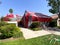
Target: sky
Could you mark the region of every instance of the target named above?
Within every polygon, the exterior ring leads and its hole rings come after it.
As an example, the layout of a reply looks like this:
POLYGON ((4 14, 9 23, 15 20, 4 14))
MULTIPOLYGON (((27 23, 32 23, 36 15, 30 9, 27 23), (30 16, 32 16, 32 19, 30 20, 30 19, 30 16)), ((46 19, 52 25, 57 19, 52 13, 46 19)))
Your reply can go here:
POLYGON ((46 0, 0 0, 2 3, 0 5, 0 17, 3 16, 7 15, 8 13, 9 15, 9 9, 12 8, 13 10, 13 14, 17 14, 21 16, 23 16, 23 15, 26 9, 27 10, 33 12, 37 12, 51 16, 52 15, 49 11, 50 7, 49 8, 48 4, 46 0))

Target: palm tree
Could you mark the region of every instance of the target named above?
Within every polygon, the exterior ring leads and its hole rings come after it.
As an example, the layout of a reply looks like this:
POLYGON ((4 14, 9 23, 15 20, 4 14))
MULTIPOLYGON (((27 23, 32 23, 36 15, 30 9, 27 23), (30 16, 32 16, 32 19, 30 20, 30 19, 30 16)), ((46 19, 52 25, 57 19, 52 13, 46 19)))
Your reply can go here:
POLYGON ((13 13, 13 9, 10 8, 9 11, 9 13, 13 13))

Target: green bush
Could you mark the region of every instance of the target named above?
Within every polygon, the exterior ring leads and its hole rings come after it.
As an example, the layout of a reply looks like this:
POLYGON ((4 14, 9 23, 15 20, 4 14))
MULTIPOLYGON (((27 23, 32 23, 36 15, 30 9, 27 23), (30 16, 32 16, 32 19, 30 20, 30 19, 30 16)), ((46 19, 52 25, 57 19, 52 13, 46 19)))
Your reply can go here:
POLYGON ((57 25, 57 19, 55 19, 51 21, 48 26, 51 27, 56 27, 57 25))
POLYGON ((58 26, 56 27, 60 29, 60 26, 58 26))
POLYGON ((0 24, 0 26, 8 25, 9 24, 3 21, 1 21, 0 24))
POLYGON ((10 23, 7 25, 12 25, 16 26, 16 24, 14 23, 10 23))
POLYGON ((1 21, 0 24, 0 26, 12 25, 16 26, 16 24, 14 23, 7 23, 3 21, 1 21))
POLYGON ((0 22, 1 26, 0 24, 0 39, 3 39, 13 37, 21 37, 22 35, 22 31, 21 33, 20 28, 17 27, 13 24, 9 24, 5 22, 0 22))
POLYGON ((16 33, 14 36, 13 34, 13 38, 16 38, 23 37, 23 36, 22 32, 20 32, 16 33))
POLYGON ((30 25, 30 29, 34 31, 41 30, 42 28, 40 26, 40 22, 34 22, 30 25))
POLYGON ((38 22, 33 22, 30 26, 30 28, 36 28, 40 26, 40 23, 38 22))
POLYGON ((0 34, 1 32, 0 38, 1 38, 3 39, 12 37, 21 31, 20 30, 18 27, 11 25, 7 25, 5 26, 1 26, 0 29, 0 34))
POLYGON ((30 30, 37 31, 43 29, 41 28, 33 28, 30 30))

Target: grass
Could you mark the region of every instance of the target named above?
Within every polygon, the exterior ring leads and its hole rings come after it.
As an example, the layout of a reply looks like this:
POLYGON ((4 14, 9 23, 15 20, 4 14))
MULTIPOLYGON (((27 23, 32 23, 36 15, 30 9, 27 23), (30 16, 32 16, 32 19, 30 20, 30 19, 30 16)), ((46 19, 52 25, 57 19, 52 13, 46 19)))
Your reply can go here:
MULTIPOLYGON (((50 42, 49 37, 50 39, 51 35, 45 35, 47 36, 38 37, 30 39, 25 40, 24 38, 18 38, 20 39, 6 41, 4 42, 5 41, 0 41, 0 45, 56 45, 60 45, 60 42, 55 42, 57 43, 53 44, 54 40, 51 44, 48 42, 50 42)), ((59 38, 60 38, 60 36, 53 36, 59 38)))

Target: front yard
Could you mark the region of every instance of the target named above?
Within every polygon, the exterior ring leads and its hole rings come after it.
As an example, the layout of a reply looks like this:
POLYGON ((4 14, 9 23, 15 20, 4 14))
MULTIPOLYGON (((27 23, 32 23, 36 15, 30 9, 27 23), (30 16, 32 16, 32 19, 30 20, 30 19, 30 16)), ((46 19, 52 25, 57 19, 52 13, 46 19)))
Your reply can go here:
MULTIPOLYGON (((50 40, 51 35, 47 35, 45 36, 39 37, 30 39, 24 40, 26 39, 22 39, 20 38, 15 40, 11 40, 7 41, 8 40, 4 41, 6 42, 0 41, 0 45, 55 45, 60 45, 60 42, 57 42, 54 44, 54 42, 53 40, 51 44, 50 42, 51 38, 50 40)), ((56 37, 59 39, 60 39, 60 36, 53 36, 53 38, 56 37)))
MULTIPOLYGON (((60 45, 60 42, 55 42, 55 40, 52 41, 51 40, 56 38, 60 40, 60 36, 57 36, 57 35, 53 35, 53 37, 51 38, 52 34, 46 35, 45 36, 40 36, 41 37, 31 38, 31 39, 26 39, 23 37, 23 33, 21 32, 21 29, 17 27, 15 25, 8 24, 4 22, 0 22, 0 32, 1 34, 0 34, 0 45, 60 45), (50 43, 50 41, 52 42, 50 43), (12 38, 12 39, 11 39, 12 38)), ((29 34, 26 33, 29 36, 31 37, 31 35, 33 35, 32 31, 31 31, 31 33, 30 33, 30 30, 27 29, 26 30, 24 29, 22 31, 25 30, 25 32, 28 32, 29 34), (26 31, 26 30, 28 30, 28 31, 26 31), (31 34, 30 36, 29 34, 31 34), (29 32, 28 31, 29 31, 29 32)), ((31 29, 36 28, 34 27, 35 24, 31 27, 31 29)), ((46 34, 42 31, 41 34, 43 34, 44 33, 44 34, 46 34), (43 33, 42 32, 43 32, 43 33)), ((33 31, 36 31, 37 29, 33 31)), ((39 26, 37 26, 38 28, 39 26)), ((38 29, 39 31, 40 29, 38 29)), ((40 35, 40 33, 39 34, 40 35)), ((37 24, 36 24, 37 25, 37 24)), ((36 34, 37 34, 37 33, 36 34)), ((60 34, 60 33, 59 33, 60 34)))

